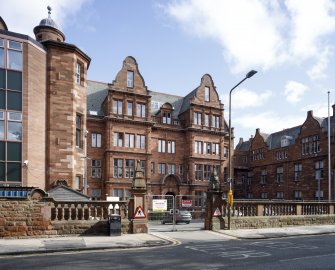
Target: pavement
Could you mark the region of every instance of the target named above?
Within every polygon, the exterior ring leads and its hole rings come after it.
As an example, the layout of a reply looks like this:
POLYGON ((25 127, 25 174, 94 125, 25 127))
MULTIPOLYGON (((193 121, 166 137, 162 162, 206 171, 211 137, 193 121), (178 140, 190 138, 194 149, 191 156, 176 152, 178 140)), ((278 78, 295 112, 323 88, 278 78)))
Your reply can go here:
MULTIPOLYGON (((176 245, 179 241, 164 236, 164 233, 149 233, 147 234, 124 234, 120 236, 73 236, 46 238, 3 239, 0 239, 0 256, 58 252, 71 251, 120 249, 135 248, 149 248, 176 245)), ((264 239, 311 235, 330 234, 335 233, 335 225, 321 225, 317 226, 300 226, 276 228, 249 229, 227 230, 216 231, 232 239, 264 239)), ((181 230, 181 237, 183 233, 181 230)))

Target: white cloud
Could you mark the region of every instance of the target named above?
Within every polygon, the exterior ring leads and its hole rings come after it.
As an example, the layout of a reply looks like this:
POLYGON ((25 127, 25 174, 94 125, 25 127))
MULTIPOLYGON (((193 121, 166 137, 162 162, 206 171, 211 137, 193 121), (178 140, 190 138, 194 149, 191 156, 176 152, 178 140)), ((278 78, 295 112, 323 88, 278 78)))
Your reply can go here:
MULTIPOLYGON (((237 109, 255 107, 259 107, 265 104, 270 97, 273 96, 273 92, 269 90, 265 91, 261 93, 244 88, 239 88, 241 89, 236 89, 236 90, 232 95, 232 109, 237 109)), ((229 99, 229 95, 223 95, 219 98, 224 101, 228 108, 229 99)))
POLYGON ((305 92, 308 91, 309 88, 305 85, 301 83, 294 81, 289 81, 286 85, 285 87, 284 94, 286 96, 286 100, 289 102, 294 104, 295 103, 299 102, 302 98, 305 92))
POLYGON ((330 57, 333 55, 330 48, 328 47, 326 47, 323 52, 319 55, 319 58, 315 65, 309 70, 307 72, 308 76, 313 80, 325 78, 327 77, 325 73, 326 68, 327 69, 329 62, 330 57))
MULTIPOLYGON (((180 24, 184 30, 202 38, 212 38, 218 41, 222 46, 224 55, 233 72, 241 72, 252 68, 267 69, 286 63, 299 63, 303 60, 317 60, 324 51, 324 47, 327 46, 327 37, 335 33, 335 2, 331 0, 311 0, 307 1, 295 0, 278 1, 246 0, 181 0, 171 2, 165 6, 166 13, 180 24)), ((330 54, 324 54, 323 62, 311 72, 315 74, 327 67, 327 60, 330 54)))
POLYGON ((52 8, 51 16, 61 29, 66 23, 68 18, 74 15, 81 9, 82 5, 92 0, 48 0, 44 1, 36 0, 31 0, 27 1, 23 0, 12 0, 7 2, 1 6, 1 15, 3 19, 6 23, 9 31, 17 32, 26 34, 34 37, 33 28, 38 25, 40 21, 48 16, 47 5, 51 6, 52 8))
POLYGON ((270 111, 266 111, 268 112, 248 114, 238 117, 234 118, 234 125, 238 124, 243 128, 253 129, 260 128, 261 133, 271 133, 279 131, 284 129, 289 128, 300 125, 305 121, 306 117, 293 115, 277 115, 270 111))
MULTIPOLYGON (((310 104, 302 108, 301 111, 305 111, 306 112, 312 110, 314 116, 323 117, 328 117, 328 106, 327 102, 322 102, 324 103, 318 103, 310 104)), ((332 115, 332 108, 330 107, 330 115, 332 115)), ((325 96, 325 100, 327 98, 326 94, 325 96)), ((332 104, 329 105, 331 106, 332 104)))

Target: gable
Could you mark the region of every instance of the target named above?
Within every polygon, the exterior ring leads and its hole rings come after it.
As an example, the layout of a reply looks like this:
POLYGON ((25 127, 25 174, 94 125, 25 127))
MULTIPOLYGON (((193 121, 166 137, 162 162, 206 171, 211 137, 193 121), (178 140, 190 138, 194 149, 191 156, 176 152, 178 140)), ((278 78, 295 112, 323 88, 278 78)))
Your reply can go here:
POLYGON ((118 73, 115 79, 111 85, 111 89, 116 90, 124 91, 126 90, 133 93, 137 94, 148 95, 148 91, 143 78, 139 71, 137 62, 136 61, 134 57, 130 56, 127 56, 123 62, 123 65, 121 69, 118 73), (128 82, 129 80, 129 75, 132 74, 132 80, 133 82, 131 86, 128 82))

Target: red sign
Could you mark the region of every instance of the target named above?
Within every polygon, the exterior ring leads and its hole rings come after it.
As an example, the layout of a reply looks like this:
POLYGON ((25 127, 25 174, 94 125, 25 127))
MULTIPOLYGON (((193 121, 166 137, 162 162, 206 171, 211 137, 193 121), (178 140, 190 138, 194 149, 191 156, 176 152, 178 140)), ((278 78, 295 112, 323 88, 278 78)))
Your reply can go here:
POLYGON ((192 207, 192 200, 182 200, 182 207, 192 207))

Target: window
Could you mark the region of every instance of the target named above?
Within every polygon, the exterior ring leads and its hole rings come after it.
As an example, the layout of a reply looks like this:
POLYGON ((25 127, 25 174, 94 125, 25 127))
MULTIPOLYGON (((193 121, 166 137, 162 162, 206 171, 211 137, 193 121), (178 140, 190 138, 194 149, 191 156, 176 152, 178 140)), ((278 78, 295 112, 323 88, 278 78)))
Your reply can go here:
POLYGON ((203 165, 201 164, 195 164, 195 180, 203 180, 203 165))
POLYGON ((280 151, 276 152, 276 159, 278 160, 287 159, 288 157, 287 151, 285 149, 284 151, 280 151))
POLYGON ((208 102, 210 101, 210 91, 209 87, 205 87, 205 101, 208 102))
POLYGON ((212 154, 215 155, 219 155, 220 152, 219 149, 220 148, 218 143, 213 143, 212 146, 212 154))
POLYGON ((7 182, 22 182, 22 129, 22 71, 23 62, 22 53, 22 43, 0 38, 0 141, 0 181, 7 182))
POLYGON ((137 103, 137 116, 140 117, 145 118, 146 116, 146 105, 141 103, 137 103))
POLYGON ((168 174, 175 174, 175 164, 168 164, 168 174))
POLYGON ((183 175, 184 169, 184 168, 183 164, 180 164, 179 167, 179 174, 182 175, 183 175))
POLYGON ((210 180, 211 172, 211 165, 204 165, 204 180, 210 180))
POLYGON ((135 144, 135 136, 134 134, 130 134, 126 133, 125 136, 125 147, 130 148, 134 148, 135 144))
POLYGON ((22 113, 20 112, 8 112, 8 125, 7 136, 7 140, 22 141, 22 113))
POLYGON ((175 141, 167 141, 168 154, 169 153, 175 153, 175 141))
POLYGON ((258 148, 260 149, 256 149, 252 151, 253 158, 254 162, 256 160, 260 160, 264 159, 264 149, 262 148, 258 148))
POLYGON ((126 159, 125 164, 125 178, 132 178, 134 177, 135 165, 135 161, 133 160, 126 159))
POLYGON ((92 147, 101 147, 101 134, 97 133, 92 133, 92 147))
POLYGON ((113 189, 113 195, 114 197, 118 197, 120 199, 118 200, 123 200, 123 198, 124 190, 122 189, 113 189))
POLYGON ((281 192, 276 192, 276 198, 279 199, 284 199, 284 192, 279 191, 281 192))
MULTIPOLYGON (((224 157, 228 157, 228 147, 224 147, 224 154, 223 152, 224 156, 224 157)), ((243 157, 244 158, 246 158, 246 156, 242 156, 242 160, 243 164, 244 163, 247 163, 245 162, 243 162, 244 161, 243 157)))
POLYGON ((294 191, 294 196, 295 200, 301 200, 302 198, 302 192, 300 191, 294 191))
POLYGON ((158 163, 158 174, 165 174, 166 172, 166 164, 164 163, 158 163))
POLYGON ((91 198, 92 196, 93 200, 100 200, 101 198, 101 189, 97 189, 93 188, 91 194, 91 198))
POLYGON ((133 71, 127 71, 127 87, 129 88, 133 88, 134 86, 134 75, 133 71))
POLYGON ((81 148, 81 120, 82 122, 81 118, 81 115, 78 115, 77 113, 76 118, 76 147, 81 148))
POLYGON ((321 191, 317 190, 315 193, 315 198, 319 199, 324 197, 323 190, 319 190, 321 191))
POLYGON ((123 160, 121 159, 114 159, 114 177, 117 178, 122 178, 123 176, 123 160))
POLYGON ((249 187, 252 183, 253 177, 253 173, 252 172, 248 172, 247 179, 247 184, 249 187))
POLYGON ((194 124, 197 125, 201 125, 202 121, 201 123, 202 114, 197 112, 194 112, 194 124))
POLYGON ((77 84, 81 84, 81 65, 80 63, 76 63, 76 72, 75 70, 76 82, 77 84))
POLYGON ((137 135, 136 138, 136 148, 145 149, 146 146, 145 141, 145 135, 137 135))
POLYGON ((204 125, 208 127, 209 125, 209 114, 205 114, 204 117, 204 125))
POLYGON ((4 49, 4 40, 0 38, 0 68, 4 68, 5 66, 5 61, 4 54, 5 56, 4 49))
POLYGON ((132 116, 133 114, 133 102, 128 101, 127 104, 127 114, 128 116, 132 116))
POLYGON ((204 147, 204 153, 207 154, 211 154, 211 143, 207 142, 205 142, 203 143, 204 147))
POLYGON ((266 184, 267 182, 267 171, 265 170, 261 170, 261 179, 260 183, 262 184, 266 184))
POLYGON ((75 176, 75 181, 74 186, 75 190, 80 190, 81 184, 81 176, 75 176))
POLYGON ((219 128, 220 128, 220 116, 214 115, 212 117, 212 127, 219 128))
POLYGON ((202 150, 203 152, 202 146, 202 142, 200 141, 195 141, 195 153, 202 154, 203 153, 202 150))
POLYGON ((114 135, 114 146, 122 147, 123 145, 123 133, 121 133, 115 132, 114 135))
POLYGON ((320 146, 320 139, 318 135, 315 135, 313 136, 302 138, 302 155, 306 155, 313 154, 317 153, 321 151, 320 146))
POLYGON ((123 108, 123 101, 121 100, 114 99, 113 102, 113 113, 118 115, 122 115, 123 113, 122 106, 123 108))
POLYGON ((0 140, 4 140, 5 138, 5 126, 4 119, 5 121, 4 115, 6 114, 2 111, 0 111, 0 140))
POLYGON ((163 124, 171 124, 171 113, 169 112, 163 112, 163 124))
POLYGON ((202 191, 195 191, 195 207, 202 207, 203 203, 202 201, 203 201, 202 191))
POLYGON ((146 161, 144 160, 139 160, 140 166, 145 176, 146 168, 146 161))
POLYGON ((158 142, 158 152, 165 153, 166 149, 165 151, 165 140, 163 140, 159 139, 158 142))
POLYGON ((298 181, 301 180, 302 166, 302 164, 295 164, 294 167, 294 181, 298 181))
POLYGON ((268 193, 266 192, 262 192, 261 195, 261 199, 268 199, 268 193))
POLYGON ((14 41, 9 40, 8 43, 7 63, 7 68, 10 69, 18 70, 22 71, 22 62, 23 64, 22 57, 22 43, 14 41))
POLYGON ((323 161, 319 161, 315 162, 315 179, 318 180, 323 178, 323 161))
POLYGON ((151 162, 150 167, 151 173, 154 173, 155 171, 154 162, 151 162))
POLYGON ((101 178, 101 160, 96 160, 92 159, 91 162, 91 174, 92 178, 101 178))
POLYGON ((277 167, 277 171, 276 178, 277 183, 282 183, 284 182, 283 173, 283 167, 277 167))

